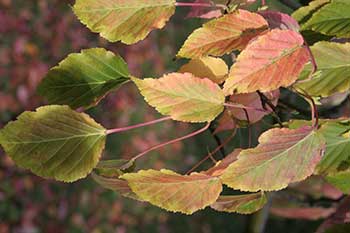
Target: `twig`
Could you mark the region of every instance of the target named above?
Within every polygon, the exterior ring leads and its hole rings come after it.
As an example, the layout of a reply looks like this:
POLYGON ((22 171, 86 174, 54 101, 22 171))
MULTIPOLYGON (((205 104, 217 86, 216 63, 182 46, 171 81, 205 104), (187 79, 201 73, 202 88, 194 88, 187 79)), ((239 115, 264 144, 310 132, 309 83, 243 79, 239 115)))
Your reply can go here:
POLYGON ((248 112, 246 109, 243 109, 244 112, 248 123, 248 147, 249 149, 252 145, 252 130, 250 124, 250 120, 248 112))
MULTIPOLYGON (((212 136, 216 142, 217 144, 217 146, 223 145, 222 144, 220 137, 218 137, 215 133, 214 135, 215 129, 213 129, 212 124, 211 124, 209 128, 210 132, 211 132, 212 136)), ((220 150, 220 152, 222 156, 222 158, 224 158, 226 153, 225 154, 225 150, 224 147, 221 147, 220 150)))

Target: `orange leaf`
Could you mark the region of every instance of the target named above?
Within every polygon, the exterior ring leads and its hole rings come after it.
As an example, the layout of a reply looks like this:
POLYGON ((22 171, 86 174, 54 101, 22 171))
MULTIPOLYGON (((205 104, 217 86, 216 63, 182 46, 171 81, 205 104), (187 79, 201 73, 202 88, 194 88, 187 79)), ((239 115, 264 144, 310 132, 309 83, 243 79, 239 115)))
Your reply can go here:
POLYGON ((250 93, 258 90, 264 92, 271 91, 279 88, 280 87, 287 87, 295 82, 302 70, 304 66, 309 60, 309 54, 307 50, 303 45, 304 41, 302 36, 295 31, 275 29, 251 42, 243 52, 238 56, 237 61, 231 68, 229 76, 224 85, 224 91, 227 96, 236 93, 250 93))
POLYGON ((189 175, 181 175, 166 169, 162 169, 161 171, 151 170, 142 170, 137 173, 130 173, 124 174, 121 178, 126 180, 134 193, 141 199, 149 202, 152 204, 173 212, 181 212, 187 214, 191 214, 196 211, 204 208, 215 202, 222 190, 222 185, 219 178, 197 173, 192 173, 189 175))
POLYGON ((194 31, 188 38, 181 49, 178 53, 178 56, 189 58, 198 58, 209 55, 221 56, 234 50, 244 48, 252 38, 267 30, 268 25, 262 16, 245 10, 239 10, 234 12, 212 20, 205 24, 200 28, 194 31))

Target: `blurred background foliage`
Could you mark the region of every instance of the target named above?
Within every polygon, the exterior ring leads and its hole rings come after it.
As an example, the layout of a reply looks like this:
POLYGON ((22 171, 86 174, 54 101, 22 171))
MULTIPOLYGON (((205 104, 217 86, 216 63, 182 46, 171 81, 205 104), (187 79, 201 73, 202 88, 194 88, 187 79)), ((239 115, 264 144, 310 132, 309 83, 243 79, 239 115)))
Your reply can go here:
MULTIPOLYGON (((92 33, 77 20, 70 8, 74 1, 68 0, 0 0, 0 127, 16 117, 21 112, 34 109, 46 103, 36 92, 36 87, 47 71, 70 53, 79 51, 84 48, 103 47, 120 54, 125 58, 133 75, 141 77, 158 77, 167 72, 176 71, 184 61, 174 59, 185 38, 204 21, 197 19, 185 19, 187 9, 178 9, 175 15, 163 30, 154 31, 143 41, 131 46, 127 46, 117 43, 112 44, 92 33)), ((23 233, 108 232, 122 233, 127 232, 158 232, 162 233, 181 232, 191 233, 232 232, 251 232, 249 229, 255 217, 215 212, 208 208, 191 216, 171 213, 145 203, 141 203, 121 197, 114 193, 99 186, 89 177, 83 180, 69 184, 45 180, 15 166, 8 156, 0 151, 0 233, 16 232, 23 233)), ((114 128, 151 120, 160 117, 153 109, 147 106, 132 84, 128 84, 105 98, 99 106, 87 111, 107 128, 114 128)), ((183 135, 201 126, 172 122, 166 122, 154 126, 110 136, 103 158, 129 158, 152 145, 183 135)), ((184 173, 211 150, 217 146, 214 137, 208 132, 194 138, 168 146, 150 154, 138 162, 138 168, 168 168, 184 173)), ((313 232, 321 221, 292 220, 269 215, 265 233, 313 232)), ((239 129, 236 136, 225 149, 227 154, 236 147, 248 147, 247 129, 239 129)), ((305 115, 308 115, 307 104, 286 91, 282 91, 282 100, 304 110, 305 115)), ((260 133, 272 124, 277 123, 270 116, 261 122, 252 126, 253 145, 260 133)), ((276 0, 267 0, 272 8, 290 13, 292 9, 276 0)), ((291 117, 306 118, 290 110, 289 113, 278 112, 284 120, 291 117)), ((346 108, 341 108, 331 112, 338 115, 347 115, 346 108)), ((219 137, 223 139, 229 135, 222 133, 219 137)), ((341 106, 349 106, 347 101, 341 106)), ((213 164, 206 163, 203 168, 213 164)))

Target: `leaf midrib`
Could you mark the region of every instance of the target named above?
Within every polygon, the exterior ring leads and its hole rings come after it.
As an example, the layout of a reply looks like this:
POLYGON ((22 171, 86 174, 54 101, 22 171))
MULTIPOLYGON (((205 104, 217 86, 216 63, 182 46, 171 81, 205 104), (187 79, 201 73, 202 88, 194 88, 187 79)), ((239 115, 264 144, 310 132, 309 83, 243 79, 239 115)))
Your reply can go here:
POLYGON ((34 144, 47 143, 49 142, 69 140, 79 138, 85 138, 97 136, 103 136, 106 134, 103 132, 98 133, 85 134, 70 136, 68 137, 56 138, 44 140, 32 141, 20 141, 22 142, 16 141, 6 141, 7 144, 12 144, 16 145, 23 144, 34 144))

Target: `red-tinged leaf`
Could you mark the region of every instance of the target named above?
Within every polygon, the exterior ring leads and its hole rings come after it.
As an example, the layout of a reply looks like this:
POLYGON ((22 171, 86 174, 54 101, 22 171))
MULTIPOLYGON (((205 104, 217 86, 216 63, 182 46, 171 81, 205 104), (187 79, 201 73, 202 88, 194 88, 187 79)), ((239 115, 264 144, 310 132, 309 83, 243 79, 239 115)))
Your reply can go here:
POLYGON ((238 10, 238 11, 225 15, 217 19, 214 19, 206 23, 200 28, 194 31, 185 42, 178 54, 179 57, 194 58, 198 58, 209 55, 220 56, 238 49, 244 49, 250 40, 268 29, 267 23, 262 16, 245 10, 238 10))
POLYGON ((213 204, 210 206, 214 209, 218 211, 234 213, 246 214, 250 214, 255 212, 262 208, 266 203, 267 201, 266 195, 262 193, 256 193, 252 194, 235 195, 225 196, 220 196, 217 201, 213 204))
POLYGON ((298 23, 295 19, 288 15, 280 12, 274 11, 260 11, 259 14, 263 16, 268 23, 270 28, 272 29, 276 29, 275 28, 284 30, 289 29, 298 32, 300 28, 300 27, 298 23))
POLYGON ((237 157, 238 155, 241 151, 241 149, 235 149, 233 152, 228 155, 223 159, 222 160, 217 162, 217 164, 213 167, 202 173, 210 176, 219 176, 223 174, 223 173, 230 164, 237 160, 237 157))
POLYGON ((321 134, 311 128, 306 126, 295 130, 287 129, 271 129, 261 135, 259 139, 259 145, 255 148, 244 150, 238 155, 238 160, 229 166, 221 177, 223 183, 234 189, 253 192, 261 190, 270 191, 279 190, 286 187, 291 183, 301 181, 305 179, 313 173, 316 166, 322 157, 325 145, 325 141, 321 134))
POLYGON ((235 93, 250 93, 258 90, 264 92, 271 91, 279 88, 280 87, 287 87, 295 82, 305 65, 309 60, 309 54, 307 50, 303 45, 304 41, 301 35, 295 31, 275 29, 251 42, 243 52, 238 56, 237 61, 232 67, 229 76, 224 85, 224 91, 226 95, 231 95, 235 93))
MULTIPOLYGON (((254 92, 255 93, 242 94, 232 95, 230 98, 230 102, 248 107, 249 107, 262 110, 266 108, 266 112, 252 109, 246 109, 247 113, 249 117, 249 121, 251 124, 257 122, 263 118, 264 116, 269 114, 273 111, 269 105, 267 104, 266 103, 264 107, 261 100, 261 99, 258 93, 254 92)), ((229 110, 234 118, 235 118, 241 121, 247 121, 247 117, 245 111, 241 108, 230 108, 229 110)), ((271 103, 275 106, 276 106, 279 98, 280 93, 279 90, 275 90, 275 91, 263 93, 271 103)))
POLYGON ((157 79, 148 78, 143 80, 135 78, 131 78, 137 86, 147 102, 158 110, 161 114, 170 115, 172 119, 180 121, 191 122, 210 122, 223 111, 225 98, 223 93, 219 86, 206 78, 198 78, 189 73, 173 73, 162 76, 164 77, 157 79))
MULTIPOLYGON (((246 109, 249 119, 249 123, 251 124, 255 123, 259 121, 266 115, 270 114, 272 111, 271 107, 267 104, 263 105, 260 97, 258 93, 254 92, 255 93, 239 94, 230 96, 230 102, 240 105, 257 109, 261 110, 246 109), (265 106, 266 112, 262 111, 265 106)), ((215 129, 214 134, 224 131, 231 130, 242 126, 242 127, 246 126, 247 121, 247 117, 245 111, 241 108, 230 108, 225 110, 218 121, 218 125, 215 129)), ((271 92, 263 93, 272 104, 276 107, 280 94, 279 90, 276 90, 271 92)))
POLYGON ((212 133, 216 134, 223 131, 232 130, 238 127, 236 120, 237 119, 234 119, 230 111, 229 110, 225 110, 222 114, 218 121, 218 124, 214 132, 212 133))
POLYGON ((307 179, 292 186, 290 188, 297 191, 311 196, 316 199, 318 199, 322 197, 325 197, 330 199, 337 200, 344 194, 339 190, 325 181, 323 177, 319 176, 312 176, 307 179))
POLYGON ((142 170, 137 173, 130 173, 124 174, 121 178, 126 180, 134 193, 141 199, 149 202, 152 204, 170 211, 177 212, 181 212, 187 214, 191 214, 196 211, 204 208, 215 202, 222 190, 222 185, 220 179, 216 177, 212 177, 204 174, 196 173, 192 173, 189 175, 181 175, 171 171, 164 169, 160 171, 152 170, 142 170))
POLYGON ((350 223, 350 196, 347 196, 347 197, 343 199, 337 208, 334 214, 324 221, 321 225, 317 230, 316 233, 322 233, 326 231, 328 229, 335 225, 340 224, 346 223, 350 223))
POLYGON ((273 207, 270 210, 271 213, 278 216, 285 218, 297 219, 316 220, 324 218, 326 218, 332 214, 335 210, 334 208, 314 207, 286 207, 288 208, 279 207, 281 208, 273 207))
POLYGON ((189 12, 186 17, 189 18, 201 18, 206 19, 217 18, 221 16, 222 15, 222 11, 219 9, 215 7, 213 2, 209 0, 197 0, 192 3, 206 3, 213 4, 213 7, 201 6, 193 6, 189 12))

